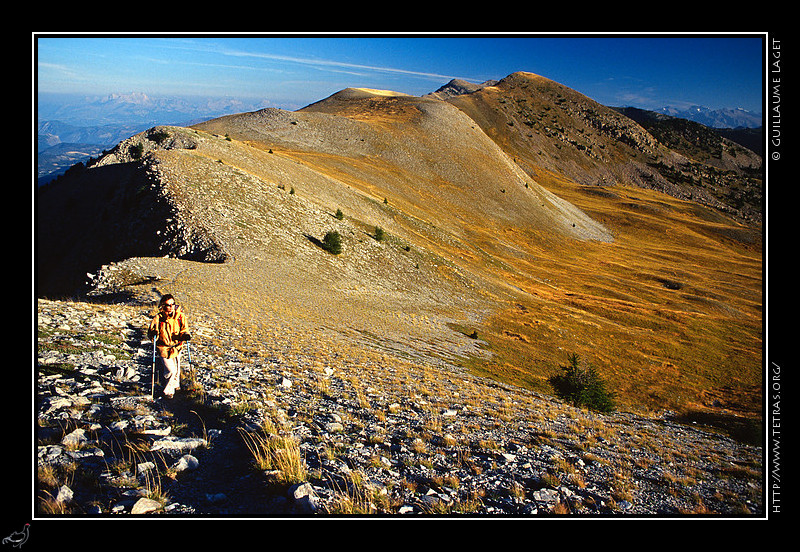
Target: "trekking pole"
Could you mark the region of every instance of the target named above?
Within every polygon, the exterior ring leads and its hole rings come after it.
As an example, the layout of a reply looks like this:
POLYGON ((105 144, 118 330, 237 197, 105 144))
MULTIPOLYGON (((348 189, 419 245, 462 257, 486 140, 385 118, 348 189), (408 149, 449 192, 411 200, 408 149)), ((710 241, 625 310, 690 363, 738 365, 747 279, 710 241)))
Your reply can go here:
POLYGON ((185 341, 185 342, 187 358, 187 370, 189 370, 189 374, 192 379, 194 379, 194 374, 191 370, 191 356, 189 344, 189 340, 185 341))
POLYGON ((156 353, 156 342, 157 340, 155 336, 153 338, 153 356, 152 360, 151 383, 151 400, 154 400, 154 395, 155 375, 156 353))

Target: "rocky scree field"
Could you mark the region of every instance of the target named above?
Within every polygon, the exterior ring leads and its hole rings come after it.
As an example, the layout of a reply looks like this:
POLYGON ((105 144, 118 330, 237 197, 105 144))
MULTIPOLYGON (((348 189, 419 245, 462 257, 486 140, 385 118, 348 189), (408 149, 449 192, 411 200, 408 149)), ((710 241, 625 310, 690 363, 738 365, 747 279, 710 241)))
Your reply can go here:
POLYGON ((340 341, 289 328, 256 349, 238 333, 200 315, 191 316, 196 328, 180 394, 171 401, 150 398, 151 345, 142 334, 151 313, 145 307, 39 300, 37 307, 37 510, 40 515, 203 515, 247 517, 377 514, 548 515, 756 515, 762 512, 760 449, 717 433, 671 421, 620 413, 605 415, 575 408, 526 390, 386 354, 343 345, 340 341))

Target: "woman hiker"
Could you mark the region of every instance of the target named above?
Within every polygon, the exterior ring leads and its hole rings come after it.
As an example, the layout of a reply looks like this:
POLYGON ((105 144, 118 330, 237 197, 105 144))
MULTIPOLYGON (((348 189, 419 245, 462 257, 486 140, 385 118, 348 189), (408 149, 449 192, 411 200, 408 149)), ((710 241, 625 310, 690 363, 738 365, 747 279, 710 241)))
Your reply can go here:
POLYGON ((180 355, 184 347, 184 343, 190 339, 190 335, 187 330, 186 316, 175 302, 174 297, 170 294, 165 294, 159 301, 159 312, 153 319, 149 327, 148 334, 149 339, 156 339, 155 344, 157 351, 157 361, 161 368, 166 383, 163 393, 166 398, 171 399, 175 391, 180 388, 180 355))

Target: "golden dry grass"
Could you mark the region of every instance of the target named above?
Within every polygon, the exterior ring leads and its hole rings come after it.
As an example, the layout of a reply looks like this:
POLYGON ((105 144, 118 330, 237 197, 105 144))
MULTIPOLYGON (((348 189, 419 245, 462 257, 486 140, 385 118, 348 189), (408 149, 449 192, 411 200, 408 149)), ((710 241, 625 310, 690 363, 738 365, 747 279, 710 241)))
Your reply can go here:
MULTIPOLYGON (((574 351, 597 366, 626 404, 650 408, 701 408, 704 396, 714 394, 718 403, 745 397, 738 404, 738 411, 759 414, 762 359, 762 250, 758 234, 751 245, 725 238, 727 232, 751 232, 735 223, 697 206, 647 190, 617 187, 608 189, 613 198, 599 196, 593 190, 553 178, 546 181, 548 187, 605 223, 615 234, 614 244, 580 242, 532 250, 530 257, 504 258, 504 262, 518 269, 505 275, 510 283, 527 292, 493 316, 482 334, 496 358, 481 370, 516 383, 543 389, 548 370, 566 362, 567 353, 574 351)), ((524 252, 525 243, 517 240, 513 245, 524 252)))

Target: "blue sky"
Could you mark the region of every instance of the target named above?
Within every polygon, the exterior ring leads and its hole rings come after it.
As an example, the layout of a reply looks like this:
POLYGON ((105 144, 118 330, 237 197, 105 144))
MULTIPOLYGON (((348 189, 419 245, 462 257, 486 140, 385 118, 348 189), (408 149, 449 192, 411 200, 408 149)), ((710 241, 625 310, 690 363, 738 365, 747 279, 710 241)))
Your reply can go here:
POLYGON ((606 105, 654 109, 665 106, 701 105, 712 108, 739 108, 762 112, 762 36, 691 35, 685 36, 594 35, 582 37, 551 35, 398 36, 316 37, 169 34, 120 36, 34 36, 36 63, 35 84, 40 92, 65 92, 96 96, 140 92, 154 96, 213 96, 263 100, 264 105, 295 110, 350 86, 387 89, 414 95, 423 95, 458 77, 474 82, 503 78, 514 71, 528 71, 555 80, 606 105))

